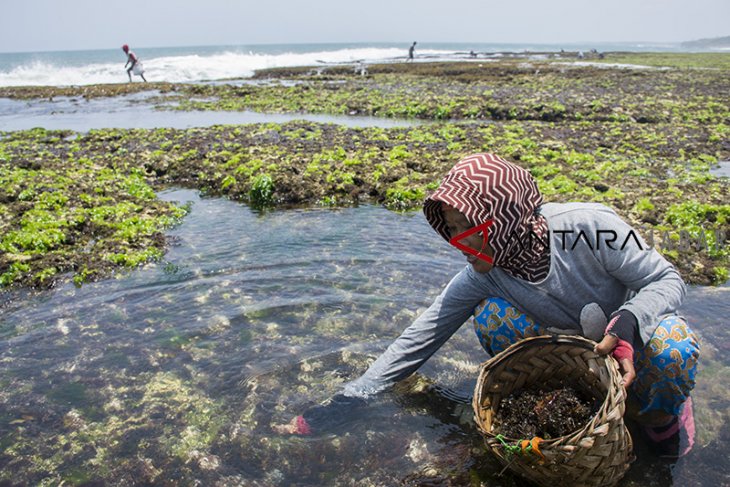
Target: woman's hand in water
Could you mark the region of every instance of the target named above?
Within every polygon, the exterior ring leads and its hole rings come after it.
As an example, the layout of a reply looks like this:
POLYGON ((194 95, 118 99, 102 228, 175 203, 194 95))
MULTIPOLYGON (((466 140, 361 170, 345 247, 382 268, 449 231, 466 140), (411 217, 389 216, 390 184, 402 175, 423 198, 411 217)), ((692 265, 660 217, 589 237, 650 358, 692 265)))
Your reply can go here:
POLYGON ((307 435, 311 433, 311 430, 308 424, 302 415, 293 418, 289 423, 285 424, 276 424, 272 425, 272 429, 279 434, 284 434, 307 435))
POLYGON ((302 435, 317 434, 329 430, 353 420, 360 414, 367 403, 363 398, 347 396, 341 394, 337 394, 324 403, 305 410, 303 414, 295 417, 287 424, 272 425, 272 429, 279 434, 287 434, 302 435))

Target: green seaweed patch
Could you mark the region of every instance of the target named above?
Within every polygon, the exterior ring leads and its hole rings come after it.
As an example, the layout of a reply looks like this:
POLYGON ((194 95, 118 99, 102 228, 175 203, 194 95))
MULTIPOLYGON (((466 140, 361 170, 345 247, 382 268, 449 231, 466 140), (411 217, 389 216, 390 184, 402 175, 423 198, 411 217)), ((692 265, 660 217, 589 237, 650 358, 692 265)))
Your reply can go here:
MULTIPOLYGON (((362 97, 372 92, 402 105, 431 90, 438 90, 440 106, 451 105, 448 97, 475 96, 470 105, 487 102, 514 111, 515 119, 492 122, 451 122, 395 128, 357 128, 300 121, 283 124, 257 124, 189 129, 95 130, 73 139, 70 133, 39 130, 11 133, 0 139, 0 228, 5 239, 0 257, 0 279, 3 284, 30 283, 46 286, 72 272, 76 283, 110 274, 112 270, 157 259, 164 250, 164 229, 184 212, 154 198, 154 190, 172 185, 197 189, 206 194, 224 196, 256 206, 349 205, 371 200, 398 211, 417 208, 457 159, 474 152, 495 152, 532 171, 547 201, 595 201, 610 205, 633 224, 666 225, 666 209, 686 201, 720 206, 727 201, 728 183, 709 173, 715 163, 728 159, 726 114, 721 108, 728 94, 716 89, 726 83, 711 72, 669 72, 656 77, 632 70, 549 70, 538 73, 513 64, 499 67, 386 67, 368 77, 351 78, 345 71, 335 71, 329 79, 307 79, 308 88, 271 85, 296 97, 327 97, 346 87, 357 88, 362 97), (575 90, 576 96, 559 95, 548 101, 565 107, 565 116, 550 122, 534 116, 519 118, 524 109, 545 111, 550 105, 538 99, 553 88, 575 90), (646 97, 644 104, 623 96, 597 103, 593 92, 598 85, 603 96, 611 96, 618 87, 646 97), (665 109, 668 115, 650 121, 622 115, 654 103, 652 113, 665 109), (508 93, 500 92, 497 75, 529 88, 508 93), (709 118, 683 118, 685 113, 694 113, 699 102, 715 114, 709 118), (602 115, 574 120, 584 104, 602 115), (661 80, 661 90, 642 87, 646 81, 661 80), (507 104, 504 97, 520 96, 519 106, 507 104), (692 89, 669 89, 698 82, 692 89), (433 73, 445 72, 443 79, 433 73)), ((729 258, 721 253, 690 258, 682 274, 691 282, 716 282, 729 258)), ((252 99, 258 88, 247 86, 244 98, 252 99)), ((455 103, 454 113, 466 105, 455 103)), ((205 92, 220 88, 203 86, 205 92)))
MULTIPOLYGON (((604 67, 557 64, 552 62, 567 60, 560 54, 550 59, 516 63, 514 57, 483 63, 429 63, 370 65, 368 77, 356 76, 348 69, 326 68, 327 76, 311 76, 311 69, 279 69, 258 73, 257 77, 279 78, 286 75, 295 77, 298 81, 295 85, 279 83, 244 87, 228 85, 197 87, 181 87, 180 91, 204 92, 205 100, 179 93, 179 104, 172 106, 168 103, 159 108, 185 110, 247 110, 295 113, 301 112, 442 120, 470 120, 605 121, 625 123, 667 123, 671 122, 726 123, 730 114, 728 88, 729 54, 710 55, 687 53, 636 53, 648 68, 630 70, 608 64, 604 67), (688 65, 713 69, 693 69, 691 73, 676 69, 654 69, 651 65, 670 65, 683 66, 688 65)), ((617 64, 634 62, 627 53, 613 53, 601 62, 617 64)))
POLYGON ((168 411, 172 415, 179 417, 178 424, 172 423, 162 426, 166 433, 161 437, 160 445, 171 455, 179 458, 185 462, 195 458, 194 452, 205 452, 211 447, 225 423, 226 417, 222 412, 220 404, 206 396, 178 377, 170 373, 159 373, 150 378, 140 405, 147 411, 157 410, 168 411))
POLYGON ((68 406, 76 408, 85 406, 89 399, 87 393, 87 387, 83 384, 79 382, 69 382, 56 385, 47 394, 48 398, 65 406, 68 406))
POLYGON ((177 88, 176 84, 164 82, 150 82, 148 83, 132 83, 102 84, 79 86, 16 86, 0 87, 0 97, 15 99, 41 99, 52 100, 59 97, 64 97, 88 99, 108 97, 114 97, 149 91, 164 93, 174 92, 177 88))
POLYGON ((394 210, 408 210, 421 205, 426 196, 427 192, 425 185, 414 184, 409 175, 394 182, 393 185, 386 190, 384 203, 387 208, 394 210))
POLYGON ((122 152, 115 158, 104 152, 97 152, 78 140, 66 140, 66 132, 35 130, 14 133, 0 141, 0 150, 5 154, 0 165, 0 285, 7 287, 15 284, 46 288, 67 277, 80 284, 89 279, 107 275, 118 265, 130 267, 161 257, 164 249, 163 231, 176 223, 185 213, 184 209, 157 199, 144 171, 129 164, 122 152), (38 144, 53 148, 39 151, 38 144))
POLYGON ((53 431, 36 427, 34 416, 26 420, 15 420, 14 433, 3 437, 3 457, 6 467, 0 473, 0 480, 38 485, 58 485, 63 482, 111 481, 115 483, 127 479, 136 483, 156 483, 164 472, 176 472, 184 478, 200 477, 201 469, 196 466, 213 457, 211 450, 221 437, 222 427, 229 422, 220 402, 205 395, 195 383, 181 378, 170 372, 144 373, 131 385, 106 388, 99 392, 107 401, 103 409, 91 414, 82 408, 91 392, 73 383, 54 388, 52 401, 61 404, 62 412, 53 431))
POLYGON ((715 69, 730 70, 730 54, 726 53, 672 53, 650 52, 644 53, 613 52, 609 53, 604 53, 604 57, 591 60, 601 63, 614 63, 658 67, 666 67, 682 69, 715 69))
POLYGON ((249 202, 253 208, 261 209, 274 204, 274 191, 275 191, 273 179, 269 174, 264 173, 256 175, 252 180, 249 192, 249 202))

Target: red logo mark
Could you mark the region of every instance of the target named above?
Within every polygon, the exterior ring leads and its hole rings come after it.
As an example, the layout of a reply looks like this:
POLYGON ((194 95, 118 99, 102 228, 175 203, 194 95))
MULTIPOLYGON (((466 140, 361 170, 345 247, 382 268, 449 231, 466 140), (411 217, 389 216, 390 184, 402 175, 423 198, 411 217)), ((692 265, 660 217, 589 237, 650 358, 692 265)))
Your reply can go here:
POLYGON ((488 242, 488 233, 487 229, 493 224, 493 220, 488 220, 483 223, 459 234, 453 237, 449 240, 449 243, 457 248, 493 265, 493 258, 488 255, 482 253, 488 242), (459 242, 460 241, 480 231, 483 231, 483 240, 481 250, 477 251, 459 242))

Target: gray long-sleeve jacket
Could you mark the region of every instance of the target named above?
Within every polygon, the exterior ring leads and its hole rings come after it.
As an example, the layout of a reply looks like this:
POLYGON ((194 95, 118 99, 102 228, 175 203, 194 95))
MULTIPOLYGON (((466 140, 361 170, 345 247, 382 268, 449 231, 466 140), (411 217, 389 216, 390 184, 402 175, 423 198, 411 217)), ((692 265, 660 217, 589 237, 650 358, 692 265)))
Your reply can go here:
POLYGON ((600 204, 588 203, 545 204, 542 209, 550 230, 550 272, 544 280, 532 283, 517 278, 496 267, 486 274, 476 273, 470 264, 456 275, 428 309, 409 326, 368 369, 363 376, 345 385, 343 393, 350 396, 366 396, 380 391, 413 373, 455 333, 471 316, 477 304, 486 297, 502 297, 546 327, 572 330, 576 333, 597 340, 601 337, 609 315, 620 308, 631 311, 638 320, 640 337, 646 344, 662 319, 677 312, 686 292, 685 285, 676 269, 655 250, 649 248, 642 238, 612 210, 600 204))

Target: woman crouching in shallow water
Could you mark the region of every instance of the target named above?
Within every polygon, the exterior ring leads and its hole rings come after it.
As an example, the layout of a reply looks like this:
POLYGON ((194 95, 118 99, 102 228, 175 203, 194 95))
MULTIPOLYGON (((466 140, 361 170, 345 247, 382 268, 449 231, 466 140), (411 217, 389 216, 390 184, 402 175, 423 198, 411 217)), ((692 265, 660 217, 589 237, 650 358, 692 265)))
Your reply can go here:
POLYGON ((677 270, 654 249, 649 249, 634 230, 605 205, 590 203, 544 203, 531 173, 493 154, 474 154, 458 162, 424 203, 424 214, 435 232, 461 250, 469 263, 450 282, 430 307, 416 319, 359 378, 346 384, 340 394, 275 429, 281 433, 304 434, 320 432, 366 403, 366 399, 413 373, 472 316, 477 338, 486 351, 495 355, 520 339, 557 332, 586 336, 598 342, 596 352, 603 354, 611 353, 617 358, 629 397, 628 408, 661 454, 684 455, 694 444, 694 424, 691 397, 699 354, 699 342, 685 321, 676 314, 685 295, 685 286, 677 270))

